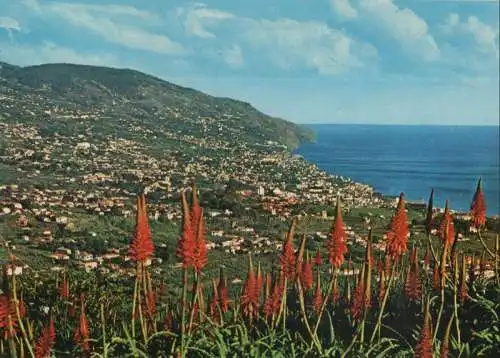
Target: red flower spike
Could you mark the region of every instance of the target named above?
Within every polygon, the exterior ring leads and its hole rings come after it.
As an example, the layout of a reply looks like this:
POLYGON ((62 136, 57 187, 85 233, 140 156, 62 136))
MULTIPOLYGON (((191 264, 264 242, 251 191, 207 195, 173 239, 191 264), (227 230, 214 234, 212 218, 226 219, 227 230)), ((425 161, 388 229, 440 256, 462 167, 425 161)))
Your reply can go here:
POLYGON ((426 250, 424 257, 424 266, 426 270, 430 267, 430 258, 431 260, 430 248, 428 244, 426 250))
POLYGON ((197 233, 199 222, 202 216, 202 210, 199 203, 197 189, 196 185, 194 184, 192 188, 191 195, 192 193, 191 208, 190 214, 191 220, 191 224, 195 232, 195 238, 197 235, 197 233))
POLYGON ((432 281, 432 285, 434 290, 439 291, 441 287, 441 277, 439 268, 439 264, 435 261, 434 260, 433 270, 432 281))
POLYGON ((259 301, 261 296, 263 287, 264 287, 264 275, 263 275, 260 263, 259 261, 258 265, 256 277, 256 292, 257 290, 259 297, 259 301))
POLYGON ((379 273, 382 271, 386 272, 385 271, 385 269, 384 264, 381 258, 380 257, 377 261, 377 267, 376 265, 377 273, 381 274, 379 273))
POLYGON ((384 272, 386 277, 390 277, 389 276, 391 272, 392 266, 393 265, 391 257, 387 252, 384 257, 384 272))
POLYGON ((422 291, 422 283, 420 277, 418 262, 417 249, 413 247, 410 262, 410 270, 407 276, 404 289, 406 295, 409 300, 418 301, 421 299, 422 291))
POLYGON ((440 222, 439 229, 439 235, 444 245, 448 245, 448 247, 452 247, 455 237, 454 226, 453 219, 448 206, 448 201, 446 201, 445 210, 440 222))
POLYGON ((89 323, 85 311, 84 298, 82 294, 81 299, 81 307, 79 320, 79 324, 75 331, 74 338, 75 343, 80 346, 83 351, 88 353, 90 350, 89 340, 90 336, 89 331, 89 323))
POLYGON ((0 297, 0 329, 3 329, 3 333, 4 339, 8 339, 8 338, 16 335, 16 329, 18 324, 17 319, 16 307, 13 300, 11 300, 7 295, 3 294, 0 297))
POLYGON ((183 227, 181 236, 179 238, 176 252, 179 259, 182 264, 184 269, 188 268, 193 266, 195 260, 196 242, 194 231, 191 220, 189 209, 184 191, 181 191, 181 200, 183 211, 183 227))
POLYGON ((295 256, 293 244, 291 235, 287 235, 284 242, 281 255, 279 259, 281 268, 281 271, 285 273, 286 279, 293 280, 295 273, 295 256))
POLYGON ((35 358, 49 358, 52 349, 55 343, 56 337, 54 322, 53 318, 51 316, 48 326, 43 329, 34 350, 35 358))
POLYGON ((380 272, 379 270, 378 285, 378 294, 377 298, 379 306, 380 306, 383 300, 385 293, 386 287, 385 276, 385 272, 386 271, 382 270, 380 272))
POLYGON ((335 304, 337 303, 340 297, 340 294, 337 281, 336 279, 334 282, 334 285, 332 289, 332 293, 331 300, 332 298, 332 303, 335 304))
POLYGON ((209 309, 210 315, 213 318, 217 318, 218 314, 218 307, 217 309, 220 300, 218 294, 217 285, 214 279, 212 279, 213 292, 212 296, 212 300, 209 305, 209 309))
POLYGON ((327 244, 328 258, 331 265, 335 268, 339 268, 344 261, 344 257, 348 250, 346 244, 347 234, 346 234, 342 216, 341 202, 339 197, 337 197, 336 216, 335 221, 329 234, 327 244))
POLYGON ((228 291, 226 281, 223 274, 222 268, 221 268, 219 281, 217 287, 217 293, 219 300, 221 311, 224 313, 228 311, 229 310, 229 306, 228 291))
POLYGON ((66 275, 64 275, 63 280, 59 288, 59 293, 62 299, 63 298, 65 300, 69 300, 70 296, 70 288, 69 281, 66 275))
POLYGON ((314 260, 314 264, 317 266, 321 266, 322 262, 321 254, 319 248, 316 252, 316 254, 314 260))
POLYGON ((313 308, 315 313, 319 315, 323 302, 323 298, 321 289, 320 274, 319 270, 317 270, 317 274, 315 290, 313 301, 313 308))
POLYGON ((197 272, 200 272, 204 266, 208 263, 208 257, 206 244, 205 237, 205 223, 203 215, 203 211, 201 209, 200 216, 198 222, 198 228, 196 232, 195 249, 194 256, 194 260, 193 264, 197 272))
POLYGON ((472 223, 474 227, 478 228, 485 225, 486 221, 486 207, 485 198, 481 186, 481 179, 479 179, 475 193, 473 199, 471 206, 472 223))
POLYGON ((273 315, 278 314, 280 309, 284 288, 284 276, 281 272, 279 279, 275 281, 273 286, 271 295, 267 298, 264 304, 264 313, 267 320, 273 315))
POLYGON ((129 248, 129 255, 134 261, 143 263, 154 255, 154 246, 149 225, 144 194, 141 194, 137 199, 136 225, 134 238, 129 248))
POLYGON ((463 305, 469 298, 468 293, 469 289, 468 288, 467 279, 467 275, 466 258, 464 254, 462 257, 462 262, 460 274, 459 289, 459 295, 460 301, 463 305))
POLYGON ((391 220, 390 229, 387 235, 388 252, 392 259, 395 260, 399 258, 403 253, 407 251, 407 245, 409 233, 407 218, 407 214, 405 208, 404 194, 401 192, 395 214, 391 220))
POLYGON ((421 332, 420 340, 417 345, 414 352, 414 358, 432 358, 433 356, 432 339, 429 324, 429 319, 426 317, 424 320, 424 325, 421 332))
POLYGON ((247 277, 244 284, 242 293, 241 298, 241 302, 242 312, 244 316, 250 319, 257 318, 258 316, 259 300, 259 294, 257 284, 257 279, 254 272, 252 262, 250 258, 247 277))
POLYGON ((355 290, 351 306, 351 314, 352 318, 354 321, 358 321, 362 316, 365 308, 365 289, 362 280, 359 280, 355 290))
POLYGON ((300 278, 304 289, 306 291, 312 288, 314 279, 313 276, 312 262, 308 259, 302 265, 300 278))

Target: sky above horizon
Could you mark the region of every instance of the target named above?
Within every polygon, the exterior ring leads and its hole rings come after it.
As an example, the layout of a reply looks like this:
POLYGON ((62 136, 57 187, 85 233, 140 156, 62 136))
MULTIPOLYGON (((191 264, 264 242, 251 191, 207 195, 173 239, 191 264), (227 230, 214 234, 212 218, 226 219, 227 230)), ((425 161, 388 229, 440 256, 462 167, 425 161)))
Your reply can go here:
POLYGON ((192 87, 214 95, 246 100, 266 113, 301 123, 437 124, 458 124, 499 125, 499 0, 216 0, 200 2, 173 0, 84 0, 73 1, 0 0, 0 61, 21 65, 62 62, 133 68, 181 85, 192 87))

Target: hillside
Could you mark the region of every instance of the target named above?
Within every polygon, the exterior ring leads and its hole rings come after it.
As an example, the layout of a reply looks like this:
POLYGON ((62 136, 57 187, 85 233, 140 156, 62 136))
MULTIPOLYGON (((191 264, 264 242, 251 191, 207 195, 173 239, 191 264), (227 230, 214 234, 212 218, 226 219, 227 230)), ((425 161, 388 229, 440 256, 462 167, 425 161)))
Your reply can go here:
POLYGON ((271 141, 293 148, 312 137, 312 133, 306 129, 281 119, 268 116, 260 112, 247 103, 230 99, 213 97, 192 89, 179 86, 134 70, 67 64, 50 64, 26 67, 21 67, 0 63, 0 93, 7 93, 7 98, 1 97, 3 111, 0 116, 12 120, 30 120, 34 117, 53 120, 71 116, 96 120, 105 119, 108 130, 125 131, 135 125, 139 125, 154 132, 166 131, 201 139, 209 137, 216 137, 222 141, 245 143, 250 145, 261 144, 271 141), (6 99, 14 99, 10 103, 6 99))

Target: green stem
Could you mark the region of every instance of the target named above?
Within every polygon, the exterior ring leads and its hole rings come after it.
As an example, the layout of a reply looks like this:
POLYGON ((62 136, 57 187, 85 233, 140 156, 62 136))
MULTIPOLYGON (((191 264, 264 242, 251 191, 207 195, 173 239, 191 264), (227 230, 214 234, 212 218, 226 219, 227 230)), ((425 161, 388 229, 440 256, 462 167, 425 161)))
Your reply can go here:
POLYGON ((324 300, 323 301, 320 311, 317 318, 313 333, 316 335, 325 309, 332 292, 334 285, 337 279, 338 274, 338 270, 332 267, 332 275, 329 284, 327 292, 324 300))
POLYGON ((454 264, 455 264, 454 285, 454 314, 456 318, 455 323, 456 321, 457 339, 458 345, 460 345, 461 340, 461 336, 458 315, 458 304, 457 300, 458 292, 458 263, 456 258, 454 264))
MULTIPOLYGON (((188 332, 190 332, 193 324, 196 302, 198 298, 198 294, 200 282, 200 276, 195 270, 195 286, 191 307, 189 322, 188 327, 188 332)), ((201 309, 201 307, 198 308, 201 309)))
POLYGON ((188 273, 187 268, 183 268, 183 283, 182 300, 181 305, 182 303, 181 324, 181 357, 184 357, 185 351, 185 336, 186 328, 185 330, 186 320, 186 311, 187 295, 187 291, 188 273))
POLYGON ((19 302, 17 298, 16 287, 16 281, 14 271, 13 269, 12 275, 13 289, 12 288, 13 294, 13 298, 15 306, 17 319, 22 333, 22 335, 28 350, 31 357, 35 357, 33 350, 25 329, 24 324, 21 318, 19 307, 19 302))
POLYGON ((302 316, 306 326, 306 328, 308 332, 311 337, 312 341, 318 350, 319 355, 323 354, 322 353, 322 348, 317 336, 312 330, 308 321, 307 314, 306 314, 304 298, 304 293, 302 285, 300 279, 297 281, 297 285, 299 296, 299 302, 302 316))
POLYGON ((437 255, 435 250, 432 244, 431 235, 429 234, 427 234, 427 238, 431 252, 432 256, 433 256, 434 262, 437 262, 437 255))
POLYGON ((385 308, 388 298, 390 290, 391 287, 394 279, 395 271, 395 267, 393 264, 392 268, 388 283, 383 299, 378 316, 376 325, 373 331, 372 335, 370 339, 370 343, 373 343, 378 331, 379 331, 382 323, 382 319, 385 308))
POLYGON ((104 305, 101 303, 100 307, 102 331, 103 347, 103 358, 107 358, 108 356, 106 338, 106 323, 104 309, 104 305))
POLYGON ((135 330, 135 326, 136 306, 137 297, 138 283, 138 277, 136 272, 136 277, 134 286, 133 301, 132 311, 131 324, 131 330, 132 338, 135 339, 135 334, 136 334, 135 330))
POLYGON ((488 254, 493 258, 495 258, 495 254, 489 249, 481 235, 481 232, 479 227, 478 229, 478 236, 480 240, 481 243, 488 254))

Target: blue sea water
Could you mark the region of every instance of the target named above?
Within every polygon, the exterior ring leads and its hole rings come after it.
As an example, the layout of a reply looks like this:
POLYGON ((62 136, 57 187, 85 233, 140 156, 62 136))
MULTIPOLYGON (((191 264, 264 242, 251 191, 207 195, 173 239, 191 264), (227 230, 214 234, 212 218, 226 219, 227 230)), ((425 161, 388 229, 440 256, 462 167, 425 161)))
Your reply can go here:
POLYGON ((403 191, 409 200, 427 200, 432 187, 435 191, 435 206, 444 207, 444 200, 449 199, 452 210, 467 211, 474 193, 477 181, 481 176, 485 195, 488 215, 500 215, 499 126, 414 126, 392 125, 309 125, 316 133, 316 142, 304 144, 297 149, 296 153, 301 155, 307 160, 318 165, 322 169, 332 174, 348 177, 355 181, 371 185, 376 191, 386 195, 397 195, 403 191))

